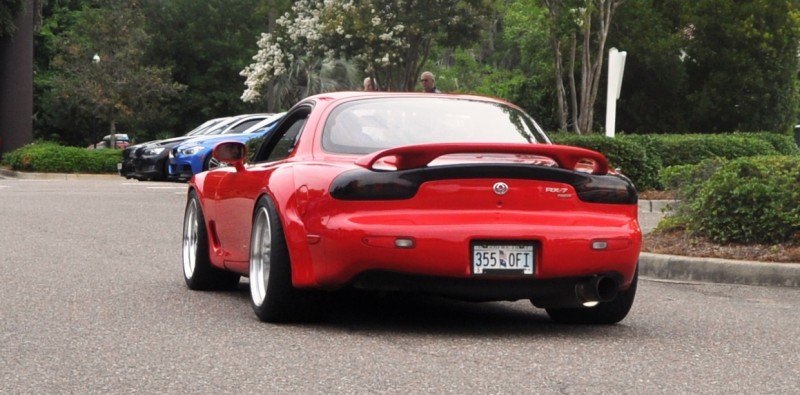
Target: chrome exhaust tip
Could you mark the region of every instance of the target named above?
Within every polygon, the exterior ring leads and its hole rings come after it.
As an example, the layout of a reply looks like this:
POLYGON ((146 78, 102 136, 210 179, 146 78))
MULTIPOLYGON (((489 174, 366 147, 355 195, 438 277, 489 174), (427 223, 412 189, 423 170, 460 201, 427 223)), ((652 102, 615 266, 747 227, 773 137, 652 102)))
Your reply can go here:
POLYGON ((613 300, 616 296, 618 292, 619 286, 616 280, 607 276, 599 276, 576 285, 575 290, 576 296, 581 305, 585 307, 592 307, 602 302, 607 302, 613 300))

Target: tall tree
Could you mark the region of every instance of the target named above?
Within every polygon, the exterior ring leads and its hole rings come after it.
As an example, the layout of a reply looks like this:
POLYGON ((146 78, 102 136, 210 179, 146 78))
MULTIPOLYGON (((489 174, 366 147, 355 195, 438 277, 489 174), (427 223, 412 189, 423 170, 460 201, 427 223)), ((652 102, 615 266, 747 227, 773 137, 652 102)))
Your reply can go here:
POLYGON ((162 116, 161 102, 176 95, 182 86, 171 81, 169 69, 144 65, 143 60, 144 51, 148 44, 149 36, 144 30, 144 16, 136 1, 111 0, 104 8, 85 7, 75 13, 77 22, 72 30, 67 31, 58 37, 60 52, 54 58, 51 65, 56 71, 51 83, 50 100, 62 102, 76 111, 90 114, 108 124, 108 132, 113 136, 119 121, 132 125, 146 118, 162 116))
POLYGON ((560 130, 566 130, 571 117, 574 132, 580 134, 591 133, 594 120, 594 106, 597 96, 605 55, 606 42, 613 16, 624 0, 542 0, 549 11, 551 34, 551 49, 553 54, 559 123, 560 130), (567 93, 564 81, 566 77, 570 92, 567 93), (576 67, 580 67, 580 73, 576 72, 576 67), (570 100, 569 106, 566 99, 570 100))
POLYGON ((688 5, 682 29, 686 38, 686 62, 690 90, 687 99, 693 110, 691 115, 692 129, 699 132, 743 130, 761 130, 788 131, 797 120, 797 100, 798 44, 800 40, 800 1, 752 0, 732 2, 728 0, 698 0, 688 5))
POLYGON ((302 95, 353 83, 326 81, 323 75, 326 67, 336 70, 332 65, 354 62, 368 75, 373 78, 377 86, 386 90, 413 90, 418 76, 434 42, 455 46, 477 37, 476 20, 484 8, 481 0, 433 0, 429 1, 369 0, 358 2, 339 0, 301 0, 294 3, 291 11, 277 20, 275 33, 263 35, 258 43, 259 51, 254 58, 255 62, 242 71, 247 87, 242 97, 246 102, 260 100, 267 83, 304 75, 307 83, 302 95))
POLYGON ((493 0, 492 5, 493 12, 486 14, 481 22, 480 38, 472 44, 457 48, 438 44, 434 46, 426 66, 437 75, 437 84, 442 91, 475 93, 502 98, 518 105, 527 111, 546 129, 553 130, 557 128, 553 82, 553 64, 549 46, 548 16, 547 9, 537 0, 493 0))
POLYGON ((265 107, 240 101, 242 82, 239 73, 250 61, 256 38, 268 27, 268 19, 271 12, 282 13, 289 9, 290 0, 142 0, 147 18, 147 30, 153 37, 146 58, 150 63, 171 68, 174 80, 188 87, 182 92, 172 115, 178 130, 185 131, 210 118, 246 113, 263 112, 265 107))
MULTIPOLYGON (((681 23, 685 1, 681 0, 637 0, 630 1, 620 8, 614 20, 608 40, 608 47, 616 47, 629 54, 626 60, 622 89, 617 110, 617 129, 625 132, 648 133, 658 133, 688 131, 690 127, 690 120, 688 115, 694 112, 686 100, 688 93, 688 78, 685 53, 686 43, 681 23)), ((606 103, 604 95, 599 96, 597 106, 602 109, 606 103)))
POLYGON ((0 3, 0 37, 7 36, 13 34, 16 29, 14 22, 17 15, 22 9, 24 5, 24 0, 2 0, 0 3))

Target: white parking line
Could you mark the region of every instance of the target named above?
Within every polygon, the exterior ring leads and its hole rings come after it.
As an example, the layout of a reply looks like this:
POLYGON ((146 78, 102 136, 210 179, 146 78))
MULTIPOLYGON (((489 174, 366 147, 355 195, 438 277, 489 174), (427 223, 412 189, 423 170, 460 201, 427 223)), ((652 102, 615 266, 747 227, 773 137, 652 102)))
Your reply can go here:
POLYGON ((182 190, 187 188, 185 187, 181 187, 163 186, 150 186, 146 188, 149 189, 180 189, 182 190))

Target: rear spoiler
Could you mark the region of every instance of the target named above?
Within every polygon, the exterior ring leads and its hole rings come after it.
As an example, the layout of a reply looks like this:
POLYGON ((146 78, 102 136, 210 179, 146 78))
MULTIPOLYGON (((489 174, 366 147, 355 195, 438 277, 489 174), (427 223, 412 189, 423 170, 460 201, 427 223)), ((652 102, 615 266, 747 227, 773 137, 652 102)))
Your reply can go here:
POLYGON ((393 163, 398 171, 424 167, 437 158, 444 155, 462 153, 496 153, 545 156, 551 158, 563 169, 575 170, 576 166, 583 161, 590 161, 593 165, 593 170, 591 174, 603 175, 608 173, 608 162, 605 156, 598 152, 578 147, 548 144, 517 144, 495 143, 439 143, 433 144, 411 145, 387 149, 363 156, 356 161, 356 165, 372 170, 376 162, 383 158, 394 157, 393 163))

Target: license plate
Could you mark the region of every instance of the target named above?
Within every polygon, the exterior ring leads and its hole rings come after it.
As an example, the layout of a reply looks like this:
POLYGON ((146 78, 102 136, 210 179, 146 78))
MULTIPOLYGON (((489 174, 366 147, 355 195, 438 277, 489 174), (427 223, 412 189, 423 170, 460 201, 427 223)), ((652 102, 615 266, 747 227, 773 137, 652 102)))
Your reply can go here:
POLYGON ((117 169, 119 172, 122 168, 122 163, 117 163, 117 169))
POLYGON ((478 242, 472 244, 472 264, 473 274, 477 275, 492 274, 513 274, 534 275, 534 265, 535 249, 533 244, 489 243, 478 242))

